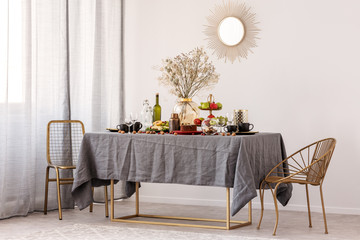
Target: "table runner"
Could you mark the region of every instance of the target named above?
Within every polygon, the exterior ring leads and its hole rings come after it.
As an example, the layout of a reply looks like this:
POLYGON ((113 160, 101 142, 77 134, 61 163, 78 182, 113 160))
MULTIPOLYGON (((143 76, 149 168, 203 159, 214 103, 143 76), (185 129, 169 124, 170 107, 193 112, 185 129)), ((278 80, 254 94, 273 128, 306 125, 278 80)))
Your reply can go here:
MULTIPOLYGON (((274 166, 286 157, 285 149, 281 134, 277 133, 264 133, 248 136, 207 136, 193 135, 189 136, 168 134, 162 135, 140 134, 96 133, 86 133, 82 142, 73 186, 72 195, 77 205, 81 209, 85 208, 93 201, 91 187, 96 186, 109 185, 111 179, 126 181, 126 193, 129 198, 134 192, 134 182, 170 183, 227 187, 233 187, 233 196, 231 210, 231 214, 234 215, 253 198, 257 196, 256 190, 259 186, 261 181, 274 166)), ((291 184, 284 184, 278 188, 277 198, 285 206, 291 196, 292 188, 291 184)))

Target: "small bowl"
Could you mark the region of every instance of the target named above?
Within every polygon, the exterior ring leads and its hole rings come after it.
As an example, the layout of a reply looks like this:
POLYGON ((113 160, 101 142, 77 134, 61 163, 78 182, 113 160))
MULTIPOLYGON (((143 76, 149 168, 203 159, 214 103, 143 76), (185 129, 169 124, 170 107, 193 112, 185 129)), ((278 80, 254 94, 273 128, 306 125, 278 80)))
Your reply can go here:
POLYGON ((201 128, 202 128, 202 132, 207 135, 213 135, 217 133, 218 131, 217 127, 218 123, 218 120, 214 118, 208 118, 204 120, 203 120, 201 128))

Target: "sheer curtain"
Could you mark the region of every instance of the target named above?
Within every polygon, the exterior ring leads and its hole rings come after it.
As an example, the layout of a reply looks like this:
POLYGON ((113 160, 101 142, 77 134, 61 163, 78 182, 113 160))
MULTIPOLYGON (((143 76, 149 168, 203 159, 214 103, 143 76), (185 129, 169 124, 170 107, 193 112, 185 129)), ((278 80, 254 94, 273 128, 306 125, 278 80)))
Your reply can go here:
MULTIPOLYGON (((114 127, 120 122, 123 111, 122 38, 122 0, 95 1, 97 0, 0 0, 0 219, 20 215, 25 215, 30 212, 43 209, 46 159, 46 126, 48 121, 55 119, 78 119, 84 122, 86 131, 101 131, 108 127, 114 127)), ((50 183, 49 200, 49 210, 57 207, 56 201, 55 185, 50 183)), ((62 189, 64 207, 72 207, 70 192, 71 185, 62 189)))

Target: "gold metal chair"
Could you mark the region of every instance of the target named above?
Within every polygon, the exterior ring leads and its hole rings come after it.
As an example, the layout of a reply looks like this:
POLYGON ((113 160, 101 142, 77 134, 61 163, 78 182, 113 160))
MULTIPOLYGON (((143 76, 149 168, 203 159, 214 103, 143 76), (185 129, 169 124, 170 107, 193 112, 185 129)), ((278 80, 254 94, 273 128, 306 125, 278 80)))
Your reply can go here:
POLYGON ((276 214, 276 221, 273 232, 274 236, 276 233, 279 216, 276 195, 279 185, 283 183, 295 183, 304 184, 306 188, 309 223, 309 227, 312 227, 311 218, 309 197, 308 188, 308 184, 316 186, 320 186, 320 192, 322 207, 325 229, 325 234, 328 234, 323 195, 322 190, 322 186, 326 172, 330 162, 335 147, 336 141, 334 138, 328 138, 313 143, 299 150, 281 162, 272 169, 261 183, 260 185, 259 192, 261 203, 261 214, 258 226, 257 228, 260 229, 260 225, 262 220, 264 208, 264 183, 271 189, 274 201, 276 214), (271 184, 275 185, 274 191, 271 184), (288 173, 284 176, 284 172, 288 173))
MULTIPOLYGON (((82 139, 85 132, 84 124, 78 120, 53 120, 48 123, 47 130, 47 159, 48 165, 46 169, 45 195, 44 208, 44 214, 47 214, 48 190, 48 186, 49 182, 57 182, 57 194, 58 202, 59 220, 62 220, 62 213, 60 189, 60 185, 71 184, 73 183, 74 179, 73 177, 60 177, 60 170, 69 174, 68 176, 72 176, 71 171, 75 169, 82 139), (49 178, 49 173, 50 167, 54 169, 56 174, 56 178, 49 178)), ((108 217, 108 201, 107 186, 104 187, 105 201, 105 216, 108 217)), ((93 209, 93 203, 90 206, 90 213, 93 209)))

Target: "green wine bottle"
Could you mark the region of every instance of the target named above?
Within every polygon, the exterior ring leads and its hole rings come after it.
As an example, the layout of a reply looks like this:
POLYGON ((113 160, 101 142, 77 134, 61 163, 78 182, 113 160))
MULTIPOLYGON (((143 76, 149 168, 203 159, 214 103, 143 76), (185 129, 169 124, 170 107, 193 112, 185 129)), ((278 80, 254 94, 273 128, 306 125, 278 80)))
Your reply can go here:
POLYGON ((161 120, 161 106, 159 104, 159 93, 157 93, 156 96, 156 103, 153 108, 153 122, 158 121, 156 120, 161 120))

